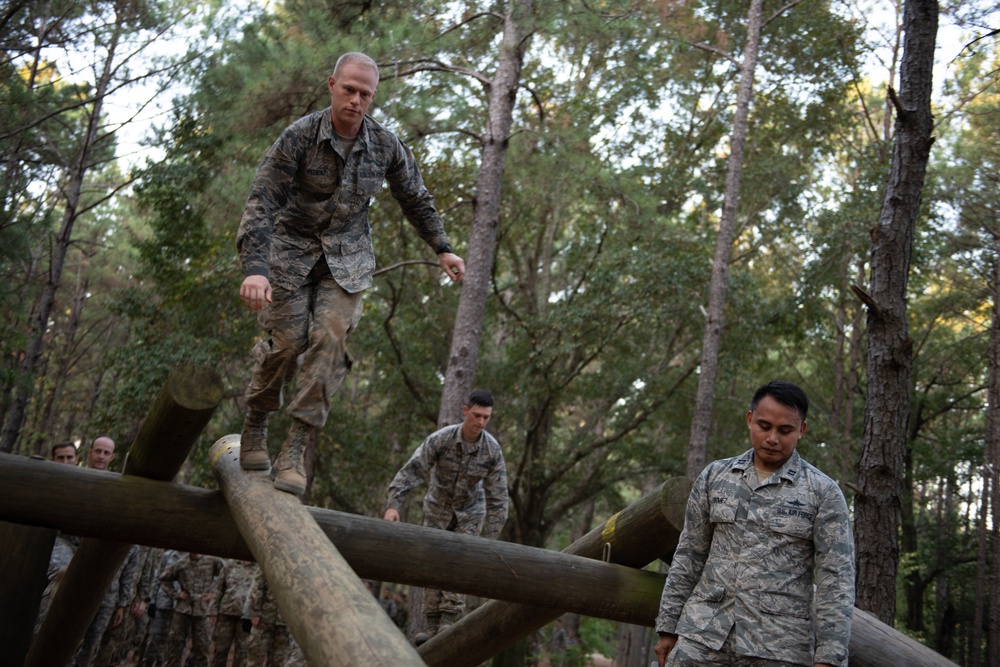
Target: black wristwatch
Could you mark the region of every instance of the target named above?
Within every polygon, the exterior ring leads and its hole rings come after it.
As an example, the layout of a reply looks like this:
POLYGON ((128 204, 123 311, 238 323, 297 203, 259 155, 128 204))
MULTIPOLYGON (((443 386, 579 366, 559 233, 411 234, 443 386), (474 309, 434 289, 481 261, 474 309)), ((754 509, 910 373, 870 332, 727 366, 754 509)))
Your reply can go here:
POLYGON ((453 250, 449 243, 445 242, 438 246, 435 251, 437 255, 444 253, 453 253, 453 250))

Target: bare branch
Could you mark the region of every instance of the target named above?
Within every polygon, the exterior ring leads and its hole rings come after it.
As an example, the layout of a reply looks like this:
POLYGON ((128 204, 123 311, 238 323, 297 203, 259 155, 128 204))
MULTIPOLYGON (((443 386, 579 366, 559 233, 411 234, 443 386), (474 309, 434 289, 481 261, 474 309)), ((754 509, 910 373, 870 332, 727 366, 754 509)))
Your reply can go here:
POLYGON ((472 15, 460 22, 449 28, 436 37, 432 41, 439 39, 448 34, 466 25, 471 23, 477 19, 485 17, 490 18, 494 18, 501 22, 504 22, 504 16, 495 12, 479 12, 479 13, 472 15))
POLYGON ((430 260, 403 260, 405 261, 398 262, 392 265, 374 271, 372 275, 377 276, 402 267, 410 265, 426 265, 435 267, 439 267, 438 263, 430 260))
POLYGON ((685 43, 694 48, 700 49, 721 57, 727 60, 737 67, 737 69, 742 69, 742 64, 732 55, 718 48, 708 44, 690 42, 686 40, 681 40, 685 43))
POLYGON ((789 9, 803 2, 803 0, 793 0, 777 10, 762 23, 762 28, 767 26, 772 21, 778 18, 789 9))
POLYGON ((407 77, 420 72, 429 71, 436 71, 460 74, 476 79, 488 89, 491 84, 491 80, 480 72, 466 68, 452 66, 436 60, 425 60, 405 61, 390 63, 383 66, 394 68, 392 72, 382 77, 384 79, 391 79, 407 77))

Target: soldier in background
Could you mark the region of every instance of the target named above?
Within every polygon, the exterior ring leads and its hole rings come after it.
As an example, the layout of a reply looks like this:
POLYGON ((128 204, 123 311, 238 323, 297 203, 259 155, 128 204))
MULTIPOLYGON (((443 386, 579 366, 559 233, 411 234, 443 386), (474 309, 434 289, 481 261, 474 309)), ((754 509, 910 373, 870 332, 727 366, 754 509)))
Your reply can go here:
POLYGON ((354 52, 339 57, 327 82, 331 106, 307 115, 286 128, 267 153, 254 178, 236 238, 244 277, 239 295, 269 336, 255 344, 252 355, 254 365, 246 396, 248 411, 241 434, 240 465, 246 470, 266 470, 271 466, 267 446, 268 415, 282 407, 282 387, 297 374, 296 389, 288 408, 293 423, 273 466, 274 488, 301 496, 306 488, 304 450, 327 419, 331 396, 336 392, 352 365, 345 343, 362 315, 361 292, 371 286, 375 262, 368 216, 369 204, 387 180, 392 194, 421 239, 436 253, 439 265, 452 280, 461 281, 465 268, 464 261, 453 253, 433 199, 425 187, 412 153, 394 134, 365 114, 374 99, 379 79, 378 66, 369 56, 354 52))
POLYGON ((93 441, 87 456, 87 467, 99 470, 109 470, 115 454, 115 443, 111 437, 106 436, 100 436, 93 441))
POLYGON ((148 611, 159 583, 157 579, 158 569, 163 550, 140 545, 138 555, 138 576, 135 592, 126 611, 122 625, 109 627, 105 633, 97 659, 96 665, 117 665, 124 662, 130 662, 133 656, 141 657, 148 634, 150 619, 148 611))
POLYGON ((175 604, 169 632, 166 642, 167 654, 166 665, 179 667, 184 650, 186 635, 190 632, 192 643, 190 662, 191 667, 208 667, 211 636, 211 626, 212 612, 216 605, 218 581, 223 569, 223 561, 216 557, 193 553, 182 556, 160 575, 160 582, 168 585, 165 590, 174 596, 175 604), (176 589, 170 586, 174 581, 179 585, 176 589))
POLYGON ((242 627, 242 615, 245 603, 254 582, 256 567, 254 563, 235 559, 226 559, 218 587, 219 600, 212 640, 213 648, 212 667, 226 667, 231 646, 234 654, 231 667, 244 667, 246 660, 248 638, 242 627))
MULTIPOLYGON (((425 526, 472 535, 483 533, 488 539, 495 539, 500 533, 508 515, 508 491, 504 459, 498 441, 485 429, 492 415, 494 400, 489 391, 478 389, 470 393, 463 410, 463 423, 442 428, 426 438, 390 483, 385 521, 398 521, 407 496, 411 490, 424 483, 429 486, 423 502, 423 522, 425 526)), ((426 630, 416 635, 415 644, 419 646, 435 635, 440 628, 454 623, 464 611, 466 596, 453 592, 425 589, 424 612, 426 630)))
POLYGON ((142 667, 152 667, 158 660, 162 664, 167 653, 165 640, 170 629, 178 584, 175 580, 165 585, 159 577, 181 557, 181 553, 174 550, 167 550, 162 552, 155 572, 152 597, 147 612, 150 619, 148 640, 142 654, 142 667), (175 595, 167 592, 168 587, 174 590, 175 595))
POLYGON ((737 457, 711 462, 695 480, 687 505, 684 526, 664 587, 655 627, 660 637, 655 648, 659 666, 775 664, 846 667, 854 598, 854 544, 846 501, 836 482, 800 457, 795 447, 807 429, 808 398, 803 390, 790 382, 774 381, 757 389, 745 414, 752 448, 737 457))
POLYGON ((268 584, 260 568, 256 566, 254 582, 247 600, 243 615, 251 619, 252 628, 248 644, 247 667, 284 666, 292 654, 292 640, 286 624, 270 592, 268 584))
POLYGON ((96 659, 101 646, 102 639, 109 628, 118 628, 124 623, 126 609, 133 598, 139 573, 138 568, 139 547, 132 545, 114 578, 85 634, 83 642, 71 663, 72 667, 91 667, 97 664, 96 659))
POLYGON ((71 441, 62 441, 52 445, 50 449, 50 459, 55 462, 63 464, 74 465, 78 465, 78 457, 76 445, 71 441))

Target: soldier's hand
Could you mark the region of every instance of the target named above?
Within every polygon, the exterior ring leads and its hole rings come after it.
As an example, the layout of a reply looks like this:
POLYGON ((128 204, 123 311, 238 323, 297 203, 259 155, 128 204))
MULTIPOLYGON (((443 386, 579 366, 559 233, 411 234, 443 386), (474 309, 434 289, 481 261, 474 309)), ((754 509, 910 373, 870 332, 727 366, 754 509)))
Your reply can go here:
POLYGON ((124 619, 125 607, 117 607, 113 616, 111 624, 111 628, 116 628, 122 624, 124 619))
POLYGON ((655 646, 654 651, 657 656, 659 666, 664 667, 670 653, 673 649, 678 639, 677 635, 672 634, 668 634, 664 636, 661 636, 655 646))
POLYGON ((256 313, 261 311, 264 307, 266 303, 272 303, 272 289, 269 281, 267 277, 260 275, 252 275, 246 277, 240 287, 240 296, 244 303, 251 311, 256 313))
POLYGON ((388 521, 399 522, 400 518, 399 514, 397 510, 389 507, 386 511, 383 518, 388 521))
POLYGON ((139 600, 135 602, 131 605, 130 612, 134 618, 139 619, 146 614, 147 608, 147 602, 139 600))
POLYGON ((464 276, 465 270, 465 264, 462 258, 452 253, 445 252, 438 255, 439 264, 444 272, 455 282, 461 282, 464 276))

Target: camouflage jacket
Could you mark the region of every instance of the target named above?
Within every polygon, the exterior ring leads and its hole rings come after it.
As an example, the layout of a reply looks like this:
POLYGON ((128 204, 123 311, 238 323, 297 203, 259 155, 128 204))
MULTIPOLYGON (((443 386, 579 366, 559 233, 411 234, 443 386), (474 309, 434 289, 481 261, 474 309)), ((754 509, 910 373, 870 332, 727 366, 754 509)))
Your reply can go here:
POLYGON ((155 576, 153 600, 152 601, 159 610, 172 610, 174 607, 176 595, 179 585, 174 579, 166 583, 160 579, 163 573, 177 561, 181 557, 181 553, 175 550, 165 550, 161 554, 158 562, 155 576), (168 588, 172 590, 169 593, 168 588))
POLYGON ((493 436, 484 431, 476 443, 465 443, 461 436, 462 424, 446 427, 430 435, 417 449, 391 482, 387 506, 400 512, 409 492, 424 482, 429 483, 423 504, 425 525, 447 529, 454 516, 459 532, 471 532, 463 528, 482 525, 485 519, 484 537, 492 539, 498 536, 506 520, 508 512, 508 491, 504 460, 500 446, 493 436))
POLYGON ((223 573, 220 578, 218 588, 219 596, 217 614, 238 617, 242 615, 245 602, 252 586, 257 569, 254 563, 235 559, 227 559, 225 563, 223 573))
POLYGON ((276 602, 270 591, 268 583, 261 569, 254 564, 254 578, 244 606, 243 617, 248 618, 258 617, 262 622, 280 626, 286 625, 276 602))
POLYGON ((837 484, 794 452, 781 469, 758 483, 752 449, 739 456, 710 463, 695 482, 687 506, 684 527, 663 591, 655 630, 682 635, 718 650, 731 632, 737 654, 812 666, 815 662, 846 666, 854 597, 854 548, 847 504, 837 484))
POLYGON ((164 585, 164 590, 175 599, 174 612, 199 617, 211 615, 217 598, 218 579, 223 569, 223 560, 213 556, 203 555, 199 558, 192 558, 190 554, 184 554, 164 570, 159 579, 164 585), (169 585, 176 581, 179 585, 179 590, 169 585))
POLYGON ((348 292, 354 293, 370 287, 375 263, 368 214, 370 202, 387 180, 392 194, 420 237, 436 251, 447 242, 441 219, 422 180, 412 152, 393 134, 367 115, 346 161, 336 152, 331 112, 329 108, 308 115, 289 126, 271 147, 257 171, 238 230, 237 245, 245 276, 264 275, 273 285, 292 290, 302 285, 321 255, 325 257, 335 281, 348 292))

